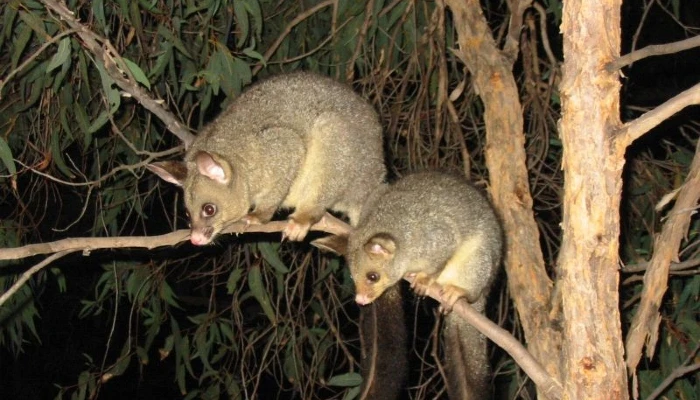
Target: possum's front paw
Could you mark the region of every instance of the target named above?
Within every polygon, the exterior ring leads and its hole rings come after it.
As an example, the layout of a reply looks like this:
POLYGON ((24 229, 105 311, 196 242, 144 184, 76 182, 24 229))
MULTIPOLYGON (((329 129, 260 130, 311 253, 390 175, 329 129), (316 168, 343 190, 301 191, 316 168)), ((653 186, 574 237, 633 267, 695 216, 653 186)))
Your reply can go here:
POLYGON ((452 285, 447 284, 443 286, 441 292, 441 296, 443 300, 440 306, 440 311, 445 314, 451 312, 455 304, 459 298, 468 296, 465 290, 459 287, 452 285))
POLYGON ((414 274, 413 275, 413 279, 411 283, 411 289, 413 289, 417 295, 422 296, 427 296, 427 288, 435 281, 432 277, 427 274, 423 272, 419 272, 414 274))
POLYGON ((305 237, 309 231, 312 225, 312 222, 301 222, 297 221, 293 218, 288 219, 287 224, 282 233, 282 240, 298 241, 302 241, 305 237))

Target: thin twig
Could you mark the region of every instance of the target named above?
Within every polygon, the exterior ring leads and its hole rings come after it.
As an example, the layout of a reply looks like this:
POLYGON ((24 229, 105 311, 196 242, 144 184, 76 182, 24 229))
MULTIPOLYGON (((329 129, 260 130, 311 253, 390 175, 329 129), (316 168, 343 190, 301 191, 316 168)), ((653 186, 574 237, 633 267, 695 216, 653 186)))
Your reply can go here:
POLYGON ((156 159, 165 156, 182 152, 185 146, 181 145, 182 146, 177 146, 164 151, 155 153, 150 153, 149 157, 135 164, 125 164, 117 166, 101 177, 97 180, 81 182, 71 182, 60 179, 25 164, 19 160, 15 160, 15 162, 30 171, 36 174, 63 185, 76 187, 89 186, 99 186, 103 182, 120 172, 125 170, 130 171, 144 167, 156 159))
POLYGON ((635 140, 643 135, 673 115, 686 107, 691 105, 700 104, 700 83, 699 83, 680 93, 657 107, 635 119, 626 123, 616 132, 614 140, 617 142, 617 146, 627 147, 635 140))
POLYGON ((670 373, 664 380, 645 400, 654 400, 660 395, 677 379, 688 374, 700 369, 700 363, 689 364, 694 358, 700 347, 700 342, 690 353, 684 362, 670 373))
POLYGON ((691 38, 676 42, 658 45, 651 45, 624 55, 609 63, 605 67, 608 72, 612 72, 631 64, 641 59, 652 56, 671 54, 679 52, 700 46, 700 35, 691 38))
POLYGON ((13 295, 35 274, 56 260, 66 255, 79 250, 77 249, 73 250, 66 250, 58 252, 49 256, 45 259, 24 272, 16 282, 14 282, 10 288, 0 296, 0 307, 13 295))
MULTIPOLYGON (((282 33, 272 45, 267 50, 264 55, 264 60, 267 62, 272 56, 285 39, 291 32, 294 27, 317 12, 324 8, 335 4, 335 0, 326 0, 326 1, 319 3, 313 7, 295 17, 286 27, 282 33)), ((262 69, 263 65, 259 64, 252 70, 252 74, 255 75, 262 69)))

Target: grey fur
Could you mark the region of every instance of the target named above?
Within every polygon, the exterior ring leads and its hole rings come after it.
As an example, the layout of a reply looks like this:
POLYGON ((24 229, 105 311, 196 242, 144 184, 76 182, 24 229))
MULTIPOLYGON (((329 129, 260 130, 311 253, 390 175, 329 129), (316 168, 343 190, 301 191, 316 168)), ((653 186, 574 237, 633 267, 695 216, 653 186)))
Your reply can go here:
MULTIPOLYGON (((463 178, 436 172, 426 172, 409 175, 387 187, 380 188, 365 207, 356 230, 348 237, 347 254, 348 262, 357 290, 357 303, 366 304, 374 300, 408 274, 423 274, 441 284, 458 288, 459 297, 465 297, 479 312, 484 312, 487 295, 500 265, 502 250, 502 231, 494 211, 484 196, 463 178)), ((475 329, 455 315, 447 314, 443 333, 448 374, 447 385, 450 399, 480 399, 488 397, 488 381, 489 371, 485 338, 475 329)))
POLYGON ((346 86, 326 77, 309 73, 294 73, 275 76, 252 86, 238 97, 215 121, 203 129, 185 154, 186 176, 177 176, 178 168, 173 162, 153 163, 149 168, 166 180, 184 186, 185 203, 191 217, 192 241, 196 244, 207 244, 228 224, 243 219, 252 223, 266 223, 278 207, 295 208, 284 235, 293 240, 302 240, 311 225, 319 220, 328 208, 346 213, 353 225, 357 223, 362 204, 368 196, 385 178, 381 129, 376 112, 365 100, 346 86), (202 208, 207 204, 216 204, 213 217, 202 208), (226 179, 214 180, 208 171, 214 171, 226 179))

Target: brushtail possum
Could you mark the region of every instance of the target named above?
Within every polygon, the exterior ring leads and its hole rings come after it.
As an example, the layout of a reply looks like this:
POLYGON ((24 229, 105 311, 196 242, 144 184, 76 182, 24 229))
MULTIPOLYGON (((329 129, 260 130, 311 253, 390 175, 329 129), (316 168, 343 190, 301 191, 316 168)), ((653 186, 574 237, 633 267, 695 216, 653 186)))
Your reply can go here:
MULTIPOLYGON (((444 311, 449 311, 458 299, 464 297, 478 312, 484 312, 486 298, 501 261, 502 249, 502 231, 494 211, 484 196, 463 178, 436 172, 426 172, 409 175, 389 186, 381 187, 368 200, 357 227, 343 243, 342 237, 323 238, 314 242, 316 246, 345 253, 356 288, 356 303, 363 305, 372 303, 405 276, 415 276, 414 283, 439 282, 443 287, 444 311)), ((456 315, 447 313, 443 335, 447 369, 447 388, 450 399, 481 399, 489 397, 488 385, 489 371, 485 337, 456 315)))
POLYGON ((148 168, 167 181, 183 187, 185 204, 191 218, 191 242, 196 245, 207 245, 226 225, 241 220, 251 223, 267 223, 278 208, 294 208, 282 236, 292 240, 303 240, 312 225, 320 220, 328 208, 345 213, 353 226, 358 221, 362 205, 368 195, 384 181, 386 171, 383 159, 382 131, 377 114, 371 105, 348 87, 329 78, 310 73, 293 73, 275 76, 252 86, 233 101, 231 105, 193 141, 182 162, 161 162, 150 164, 148 168))

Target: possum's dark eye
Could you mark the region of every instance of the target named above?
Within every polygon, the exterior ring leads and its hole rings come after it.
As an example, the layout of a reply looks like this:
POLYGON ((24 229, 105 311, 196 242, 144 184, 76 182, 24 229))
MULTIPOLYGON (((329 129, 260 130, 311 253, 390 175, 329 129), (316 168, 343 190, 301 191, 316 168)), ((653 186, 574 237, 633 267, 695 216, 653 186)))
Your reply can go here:
POLYGON ((202 216, 203 217, 208 218, 213 216, 216 214, 217 210, 217 206, 211 203, 207 203, 202 206, 201 212, 202 216))
POLYGON ((375 283, 379 281, 380 279, 380 274, 376 272, 368 272, 366 275, 366 279, 370 282, 375 283))

